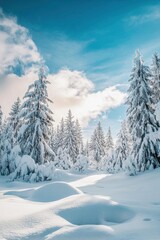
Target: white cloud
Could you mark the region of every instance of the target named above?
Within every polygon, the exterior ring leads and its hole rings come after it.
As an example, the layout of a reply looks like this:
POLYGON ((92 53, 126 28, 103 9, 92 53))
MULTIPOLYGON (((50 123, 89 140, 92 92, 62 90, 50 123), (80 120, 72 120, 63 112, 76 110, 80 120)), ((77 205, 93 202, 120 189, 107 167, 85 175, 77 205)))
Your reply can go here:
POLYGON ((52 83, 49 89, 49 95, 55 103, 55 116, 57 123, 61 117, 66 115, 68 109, 71 109, 74 114, 81 122, 84 126, 87 125, 90 120, 95 118, 99 116, 103 112, 120 105, 123 103, 126 95, 115 87, 108 87, 101 91, 95 92, 93 83, 81 72, 77 71, 71 71, 67 69, 59 71, 56 75, 50 75, 48 78, 52 83))
POLYGON ((141 24, 146 23, 152 21, 159 20, 160 18, 160 6, 158 5, 156 6, 151 6, 147 8, 144 9, 145 14, 144 12, 144 14, 134 15, 130 17, 130 23, 133 24, 141 24))
POLYGON ((16 18, 5 16, 2 10, 0 8, 0 47, 1 51, 0 58, 0 73, 1 75, 5 73, 8 68, 12 66, 15 67, 18 63, 22 63, 25 67, 26 66, 31 63, 36 63, 40 61, 41 61, 41 57, 35 44, 31 38, 28 31, 25 27, 21 26, 17 23, 16 18))

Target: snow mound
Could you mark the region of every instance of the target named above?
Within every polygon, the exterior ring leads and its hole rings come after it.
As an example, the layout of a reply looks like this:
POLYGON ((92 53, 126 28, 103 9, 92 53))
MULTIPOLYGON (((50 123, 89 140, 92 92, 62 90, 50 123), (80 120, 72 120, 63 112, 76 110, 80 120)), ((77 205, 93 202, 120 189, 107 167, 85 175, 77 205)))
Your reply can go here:
POLYGON ((113 233, 113 229, 109 227, 105 226, 93 226, 87 225, 89 226, 75 226, 77 227, 72 226, 64 227, 53 233, 49 235, 46 239, 47 240, 86 240, 104 240, 112 239, 113 233))
POLYGON ((19 191, 14 191, 6 192, 5 195, 13 195, 33 201, 42 202, 50 202, 62 199, 72 195, 81 194, 82 192, 76 188, 71 186, 70 184, 63 182, 53 182, 55 183, 50 183, 38 188, 33 190, 19 191))
POLYGON ((127 207, 119 204, 113 201, 109 198, 100 196, 80 195, 77 200, 79 200, 75 202, 73 198, 73 203, 67 204, 61 207, 58 212, 59 215, 71 223, 77 225, 110 225, 115 224, 122 223, 130 219, 134 216, 134 212, 127 207))

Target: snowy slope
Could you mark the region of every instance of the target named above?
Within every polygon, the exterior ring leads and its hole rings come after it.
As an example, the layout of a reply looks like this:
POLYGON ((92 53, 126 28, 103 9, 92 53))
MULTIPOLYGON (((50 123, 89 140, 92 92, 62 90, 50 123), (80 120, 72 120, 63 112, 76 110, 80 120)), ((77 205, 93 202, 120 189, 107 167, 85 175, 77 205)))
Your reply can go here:
POLYGON ((19 182, 6 182, 6 178, 1 177, 0 182, 0 239, 15 240, 21 239, 28 240, 36 239, 39 240, 43 239, 48 240, 105 240, 109 239, 118 240, 160 240, 160 189, 159 185, 160 173, 160 168, 156 170, 132 177, 121 174, 112 175, 95 173, 95 175, 74 175, 69 174, 69 177, 65 176, 65 183, 63 173, 61 179, 52 183, 37 183, 32 184, 19 182))

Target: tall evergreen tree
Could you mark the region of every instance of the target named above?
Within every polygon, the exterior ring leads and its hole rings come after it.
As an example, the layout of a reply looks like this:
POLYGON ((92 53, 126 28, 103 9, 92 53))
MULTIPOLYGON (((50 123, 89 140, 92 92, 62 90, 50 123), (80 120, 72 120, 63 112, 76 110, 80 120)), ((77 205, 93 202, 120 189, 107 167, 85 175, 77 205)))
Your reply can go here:
POLYGON ((159 151, 160 147, 160 141, 159 136, 155 137, 157 131, 159 127, 159 125, 156 120, 154 113, 153 105, 153 101, 150 86, 150 79, 151 75, 150 71, 148 67, 144 65, 143 61, 139 52, 137 50, 136 56, 134 60, 134 65, 131 76, 130 80, 129 95, 127 100, 128 108, 127 113, 129 126, 129 130, 132 136, 133 141, 132 156, 131 155, 132 162, 131 166, 134 170, 132 171, 144 171, 151 168, 155 168, 160 166, 160 155, 159 151))
POLYGON ((3 127, 2 120, 3 122, 2 117, 3 119, 3 113, 0 105, 0 164, 1 166, 1 161, 3 149, 2 135, 2 132, 3 127))
POLYGON ((105 139, 103 130, 101 126, 101 123, 99 122, 91 138, 90 145, 90 149, 92 153, 93 158, 94 158, 98 163, 101 159, 105 154, 105 139))
POLYGON ((17 100, 12 106, 9 115, 8 119, 6 120, 4 125, 2 129, 1 144, 1 172, 3 175, 7 175, 11 173, 15 170, 16 166, 16 161, 15 157, 16 155, 15 151, 17 151, 16 145, 18 144, 17 139, 17 137, 18 129, 20 125, 19 115, 20 107, 20 101, 18 98, 17 100))
POLYGON ((157 53, 156 52, 153 56, 152 61, 152 66, 151 71, 152 69, 151 74, 152 72, 151 85, 152 93, 153 97, 152 95, 154 105, 156 105, 160 100, 160 59, 157 53))
POLYGON ((31 156, 35 161, 35 162, 39 164, 43 164, 47 160, 49 155, 53 155, 53 152, 49 146, 49 135, 50 129, 52 125, 53 120, 52 116, 52 112, 49 107, 48 103, 53 101, 48 98, 47 87, 48 82, 46 78, 44 71, 44 67, 40 69, 39 79, 29 86, 28 90, 24 97, 25 101, 22 106, 21 117, 22 115, 24 123, 20 130, 20 137, 19 139, 22 151, 22 154, 27 154, 31 156))
POLYGON ((114 169, 116 172, 126 170, 127 168, 127 160, 130 153, 131 147, 131 141, 129 135, 129 133, 126 121, 124 120, 121 124, 121 128, 119 132, 117 141, 115 149, 115 160, 114 169))
POLYGON ((110 127, 109 127, 106 138, 106 153, 108 153, 108 152, 113 150, 114 146, 112 135, 110 127))
POLYGON ((65 133, 65 126, 64 119, 62 118, 60 123, 59 132, 60 132, 59 137, 59 144, 62 149, 64 149, 64 145, 65 133))
POLYGON ((76 132, 77 144, 78 150, 78 154, 83 153, 84 149, 83 148, 83 143, 82 134, 82 130, 79 122, 77 118, 75 125, 76 132))
POLYGON ((11 110, 9 114, 9 119, 8 117, 9 122, 12 127, 13 131, 14 141, 17 142, 16 139, 18 135, 18 131, 21 125, 20 116, 19 116, 21 105, 20 99, 18 97, 17 99, 14 103, 11 108, 11 110))
POLYGON ((3 175, 7 175, 11 173, 14 169, 12 161, 12 155, 11 155, 13 147, 14 147, 14 143, 13 130, 12 125, 11 127, 9 120, 8 122, 8 119, 4 122, 2 130, 1 143, 1 174, 3 175))
POLYGON ((72 162, 75 163, 76 161, 76 159, 78 155, 78 148, 77 141, 76 130, 75 123, 73 119, 73 117, 71 111, 72 110, 69 110, 68 115, 65 122, 65 136, 64 145, 65 143, 64 147, 67 152, 69 155, 72 162))
POLYGON ((101 160, 99 164, 99 169, 103 170, 105 169, 107 171, 112 173, 113 172, 114 160, 114 145, 111 131, 110 127, 109 127, 106 138, 105 145, 105 154, 103 158, 101 160))
POLYGON ((2 127, 2 123, 3 113, 0 105, 0 129, 2 127))

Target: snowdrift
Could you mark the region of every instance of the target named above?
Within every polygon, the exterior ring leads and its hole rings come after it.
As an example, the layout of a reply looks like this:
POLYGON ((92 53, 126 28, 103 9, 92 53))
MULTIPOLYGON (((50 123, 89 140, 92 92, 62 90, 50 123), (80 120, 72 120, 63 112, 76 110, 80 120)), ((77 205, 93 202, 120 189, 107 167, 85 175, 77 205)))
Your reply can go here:
POLYGON ((55 183, 50 183, 36 189, 23 191, 10 191, 5 193, 5 195, 12 195, 16 196, 33 201, 42 202, 49 202, 56 201, 60 199, 65 198, 69 196, 77 194, 81 194, 82 192, 69 184, 64 182, 53 182, 55 183))
POLYGON ((102 225, 100 224, 106 225, 110 225, 120 223, 122 223, 130 219, 134 216, 134 212, 128 208, 113 201, 109 198, 107 197, 97 196, 85 195, 81 195, 79 196, 68 200, 67 204, 66 204, 59 209, 58 214, 59 215, 71 223, 77 225, 102 225))
POLYGON ((112 237, 114 232, 112 228, 105 226, 92 226, 88 225, 90 226, 71 226, 62 228, 54 233, 49 235, 45 240, 106 240, 113 239, 112 237))

